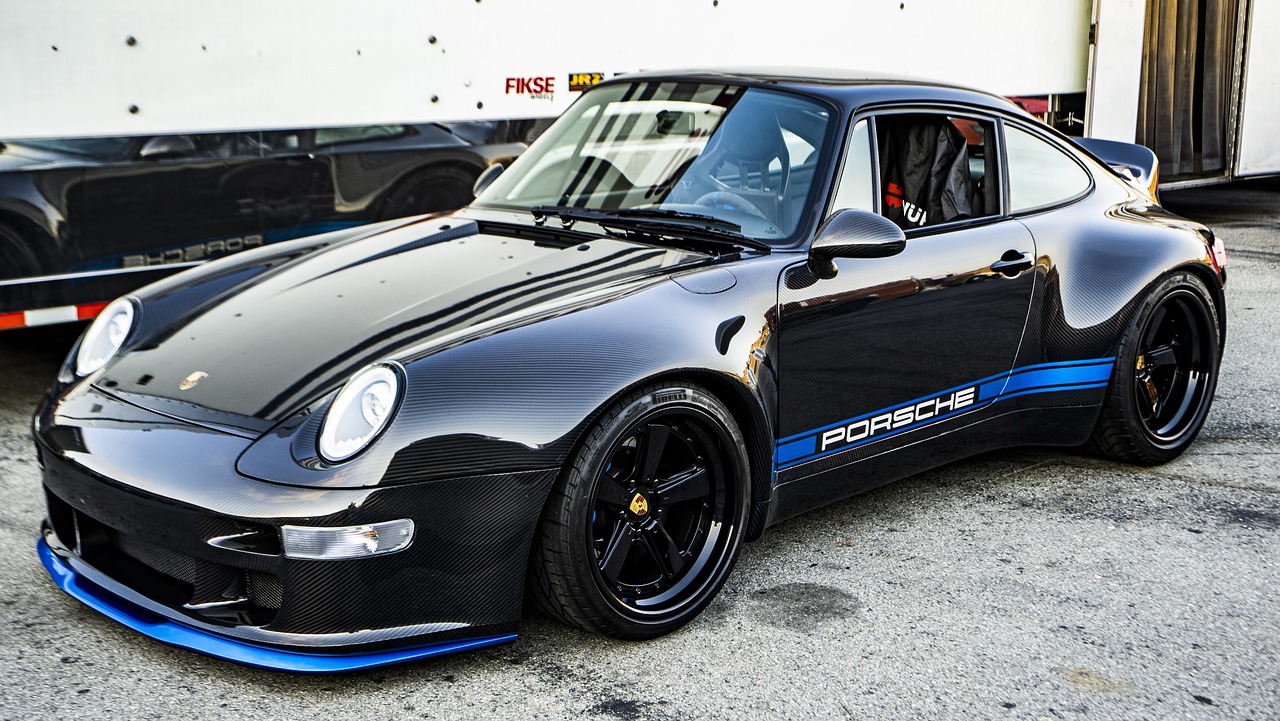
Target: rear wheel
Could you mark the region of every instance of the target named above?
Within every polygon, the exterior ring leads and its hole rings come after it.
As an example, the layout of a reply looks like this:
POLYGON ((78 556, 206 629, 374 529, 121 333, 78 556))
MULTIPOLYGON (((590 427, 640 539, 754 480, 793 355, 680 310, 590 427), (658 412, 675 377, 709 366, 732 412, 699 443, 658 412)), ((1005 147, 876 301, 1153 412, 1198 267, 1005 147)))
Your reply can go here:
POLYGON ((35 256, 32 242, 15 228, 0 221, 0 279, 22 277, 38 273, 38 262, 35 256))
POLYGON ((695 617, 718 592, 735 562, 747 521, 749 472, 741 431, 724 405, 704 389, 689 384, 669 383, 648 387, 618 402, 592 426, 547 503, 531 560, 530 596, 548 614, 581 628, 625 639, 651 638, 672 631, 695 617))
POLYGON ((389 195, 381 215, 383 220, 435 212, 452 211, 467 205, 473 198, 472 189, 478 174, 458 166, 444 166, 419 172, 402 182, 401 186, 389 195))
POLYGON ((1167 462, 1181 454, 1196 438, 1208 413, 1215 392, 1220 356, 1218 316, 1209 292, 1202 281, 1192 273, 1180 272, 1167 276, 1155 285, 1139 308, 1119 351, 1106 402, 1089 445, 1105 456, 1132 463, 1151 465, 1167 462))

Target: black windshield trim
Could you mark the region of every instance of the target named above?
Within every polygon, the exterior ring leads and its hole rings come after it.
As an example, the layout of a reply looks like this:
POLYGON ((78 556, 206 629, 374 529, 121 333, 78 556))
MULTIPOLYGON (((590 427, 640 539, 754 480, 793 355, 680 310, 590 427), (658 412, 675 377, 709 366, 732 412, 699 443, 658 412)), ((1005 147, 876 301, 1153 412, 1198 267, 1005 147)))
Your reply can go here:
POLYGON ((530 210, 536 222, 545 222, 548 217, 556 217, 568 228, 580 221, 595 224, 612 236, 620 230, 627 239, 635 239, 636 235, 653 240, 663 239, 677 241, 673 243, 654 243, 658 245, 673 245, 721 254, 720 250, 728 246, 735 252, 750 250, 771 252, 773 247, 765 243, 722 228, 739 226, 730 222, 708 216, 678 214, 669 216, 664 212, 660 215, 645 213, 634 214, 630 211, 594 210, 562 206, 536 206, 530 210))

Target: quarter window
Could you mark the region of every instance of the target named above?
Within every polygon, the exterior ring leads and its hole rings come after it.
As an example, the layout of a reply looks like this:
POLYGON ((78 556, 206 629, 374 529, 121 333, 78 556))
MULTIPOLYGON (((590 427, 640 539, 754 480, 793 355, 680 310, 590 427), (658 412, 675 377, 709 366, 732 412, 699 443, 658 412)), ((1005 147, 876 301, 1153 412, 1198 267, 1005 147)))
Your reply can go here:
POLYGON ((1089 187, 1091 180, 1087 171, 1063 151, 1043 140, 1012 125, 1006 125, 1006 150, 1008 157, 1008 172, 1010 188, 1010 202, 1012 212, 1024 211, 1066 201, 1085 191, 1089 187))
POLYGON ((844 209, 858 209, 874 212, 875 208, 872 181, 873 173, 871 156, 869 122, 861 119, 855 126, 851 134, 844 165, 831 207, 833 211, 844 209))

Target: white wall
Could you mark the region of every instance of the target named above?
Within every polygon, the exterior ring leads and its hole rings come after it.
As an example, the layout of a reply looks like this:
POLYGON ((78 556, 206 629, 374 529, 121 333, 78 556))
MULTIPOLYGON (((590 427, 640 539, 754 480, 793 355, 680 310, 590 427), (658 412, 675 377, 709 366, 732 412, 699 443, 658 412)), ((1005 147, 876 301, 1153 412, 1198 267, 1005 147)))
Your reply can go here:
POLYGON ((1276 131, 1280 117, 1280 3, 1276 0, 1253 0, 1249 29, 1249 40, 1237 172, 1241 176, 1280 172, 1280 134, 1276 131))
POLYGON ((568 74, 719 65, 769 65, 841 67, 947 80, 1006 94, 1074 93, 1085 89, 1090 0, 651 0, 642 3, 608 0, 164 0, 5 0, 0 44, 0 137, 90 135, 556 115, 578 94, 568 90, 568 74), (506 78, 555 77, 555 90, 549 99, 507 92, 506 78))

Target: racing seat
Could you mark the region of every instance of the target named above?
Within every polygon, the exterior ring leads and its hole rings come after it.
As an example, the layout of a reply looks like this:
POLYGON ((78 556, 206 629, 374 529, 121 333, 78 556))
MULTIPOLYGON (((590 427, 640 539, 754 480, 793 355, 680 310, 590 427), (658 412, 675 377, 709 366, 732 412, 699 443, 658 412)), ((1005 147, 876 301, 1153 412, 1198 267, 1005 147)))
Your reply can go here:
POLYGON ((763 217, 773 223, 778 221, 790 176, 790 157, 775 113, 771 110, 740 105, 729 113, 713 135, 707 147, 682 177, 696 179, 698 198, 672 198, 677 202, 692 201, 696 204, 746 212, 763 217))

